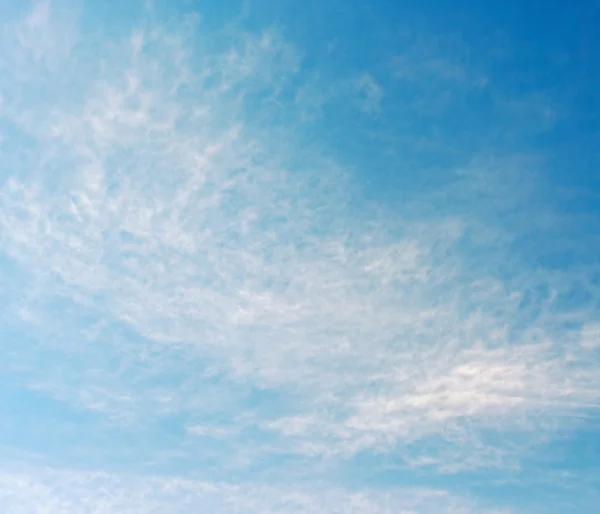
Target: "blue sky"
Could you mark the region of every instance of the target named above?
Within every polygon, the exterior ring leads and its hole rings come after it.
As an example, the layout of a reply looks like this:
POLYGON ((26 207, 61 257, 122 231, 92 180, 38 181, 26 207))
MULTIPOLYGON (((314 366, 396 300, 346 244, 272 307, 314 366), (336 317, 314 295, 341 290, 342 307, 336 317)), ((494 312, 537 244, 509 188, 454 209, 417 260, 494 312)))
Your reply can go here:
POLYGON ((0 511, 10 513, 163 513, 514 514, 595 513, 600 502, 600 230, 598 7, 592 3, 533 3, 343 1, 137 2, 60 0, 18 3, 0 0, 0 465, 0 511))

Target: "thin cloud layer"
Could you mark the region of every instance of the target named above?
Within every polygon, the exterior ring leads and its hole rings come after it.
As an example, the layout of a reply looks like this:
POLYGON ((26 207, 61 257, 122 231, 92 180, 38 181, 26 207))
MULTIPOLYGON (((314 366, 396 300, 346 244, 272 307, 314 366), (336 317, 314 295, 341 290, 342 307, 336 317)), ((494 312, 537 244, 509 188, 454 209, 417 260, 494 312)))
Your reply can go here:
MULTIPOLYGON (((573 266, 567 270, 533 267, 509 246, 559 216, 548 205, 538 211, 534 189, 519 180, 508 196, 501 185, 513 179, 513 163, 526 175, 527 161, 503 159, 489 170, 476 159, 453 180, 392 209, 377 207, 363 198, 357 177, 327 152, 327 141, 312 142, 299 126, 308 121, 298 95, 312 80, 302 69, 301 52, 277 30, 203 32, 201 22, 189 18, 171 27, 147 24, 123 32, 116 42, 75 36, 75 21, 64 28, 53 17, 53 6, 45 2, 3 32, 4 56, 0 65, 12 78, 0 80, 2 127, 0 213, 4 323, 28 337, 18 348, 12 339, 0 341, 8 357, 2 366, 22 388, 36 390, 79 411, 90 410, 111 424, 145 430, 170 416, 180 416, 189 461, 200 438, 224 441, 251 462, 275 455, 341 464, 365 453, 397 456, 408 468, 427 466, 444 473, 476 468, 517 467, 533 442, 552 440, 559 431, 579 427, 600 401, 597 284, 589 267, 573 266), (251 405, 248 391, 277 399, 251 405), (239 445, 250 432, 255 438, 252 450, 239 445)), ((166 479, 122 479, 114 475, 49 472, 40 476, 2 477, 5 510, 18 512, 162 512, 174 503, 178 512, 196 512, 200 504, 214 512, 475 512, 473 507, 442 492, 341 493, 328 495, 166 479)), ((416 67, 404 58, 401 77, 414 81, 426 73, 457 84, 467 81, 468 71, 431 59, 416 67)), ((384 88, 367 73, 354 83, 359 98, 348 107, 374 114, 385 108, 384 88)))
POLYGON ((235 485, 153 477, 140 479, 134 476, 117 476, 104 473, 78 473, 74 472, 30 470, 30 473, 0 473, 0 505, 4 510, 15 514, 57 512, 71 512, 75 514, 93 512, 100 514, 125 513, 161 513, 167 511, 185 514, 201 512, 228 513, 344 513, 407 514, 415 512, 423 513, 468 514, 475 512, 486 514, 506 514, 506 511, 493 510, 479 507, 472 503, 456 498, 441 490, 417 489, 380 495, 331 489, 315 493, 299 487, 294 489, 252 484, 235 485))

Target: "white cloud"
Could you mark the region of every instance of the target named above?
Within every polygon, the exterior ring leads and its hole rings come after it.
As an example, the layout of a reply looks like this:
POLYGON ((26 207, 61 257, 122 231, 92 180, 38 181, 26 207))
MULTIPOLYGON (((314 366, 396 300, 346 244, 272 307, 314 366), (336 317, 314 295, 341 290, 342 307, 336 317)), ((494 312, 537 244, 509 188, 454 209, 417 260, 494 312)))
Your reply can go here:
POLYGON ((0 62, 11 67, 3 71, 10 71, 12 80, 18 79, 36 80, 36 76, 45 78, 43 73, 35 73, 35 69, 56 71, 69 56, 71 50, 77 39, 75 30, 76 10, 72 6, 68 10, 47 0, 37 2, 32 4, 24 19, 20 20, 5 19, 2 27, 2 39, 5 51, 0 62))
MULTIPOLYGON (((543 435, 572 422, 568 414, 597 405, 600 397, 598 363, 573 350, 567 356, 566 345, 579 334, 556 315, 558 296, 571 285, 572 278, 516 267, 512 279, 503 281, 496 271, 508 256, 497 244, 496 226, 483 227, 477 204, 471 214, 426 216, 416 221, 406 213, 376 213, 368 205, 357 211, 351 204, 350 176, 322 153, 298 147, 294 116, 282 120, 278 103, 298 70, 298 55, 278 34, 242 35, 218 50, 191 50, 216 47, 191 41, 193 31, 173 35, 159 30, 137 33, 107 55, 105 63, 66 107, 49 104, 11 119, 37 145, 35 155, 9 154, 11 165, 0 191, 0 247, 32 284, 25 298, 10 298, 12 312, 27 312, 45 350, 66 360, 40 377, 26 350, 16 360, 30 386, 44 389, 59 398, 131 422, 172 410, 202 416, 203 394, 199 386, 218 374, 225 397, 240 384, 277 391, 288 400, 284 413, 246 419, 264 430, 276 430, 279 450, 350 457, 360 450, 383 450, 439 434, 452 444, 452 461, 478 462, 497 449, 473 444, 480 430, 516 430, 543 435), (101 319, 97 332, 81 330, 79 316, 101 319), (124 325, 143 341, 128 342, 118 337, 124 325), (58 320, 47 305, 60 301, 68 305, 58 320), (178 376, 177 385, 153 385, 153 378, 178 376), (118 368, 94 363, 108 355, 119 363, 118 368), (557 292, 546 297, 535 292, 544 287, 557 292)), ((371 112, 381 101, 381 88, 367 74, 361 83, 371 112)), ((431 462, 434 457, 422 456, 413 461, 431 462)), ((579 319, 591 316, 588 310, 580 310, 579 319)))
POLYGON ((0 472, 0 508, 12 514, 51 514, 65 512, 76 514, 93 512, 99 514, 160 513, 169 512, 175 514, 195 513, 199 512, 261 514, 273 513, 298 514, 304 513, 351 514, 468 514, 476 512, 484 514, 500 514, 509 512, 486 509, 466 500, 454 497, 445 491, 425 489, 408 489, 391 494, 372 491, 350 492, 321 485, 317 491, 301 486, 279 486, 250 483, 238 485, 182 479, 124 476, 102 473, 36 469, 19 472, 0 472))
POLYGON ((581 332, 581 339, 580 343, 582 347, 588 350, 593 350, 600 347, 600 324, 596 323, 588 323, 583 326, 581 332))

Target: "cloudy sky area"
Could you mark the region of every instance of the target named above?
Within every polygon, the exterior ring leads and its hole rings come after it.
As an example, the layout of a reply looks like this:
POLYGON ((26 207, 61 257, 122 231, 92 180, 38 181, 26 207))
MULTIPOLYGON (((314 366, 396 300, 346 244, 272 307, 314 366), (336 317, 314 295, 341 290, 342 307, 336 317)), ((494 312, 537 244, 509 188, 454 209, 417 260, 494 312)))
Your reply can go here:
POLYGON ((600 77, 600 11, 596 3, 501 2, 295 1, 289 0, 141 2, 57 0, 30 2, 0 1, 0 511, 11 514, 198 514, 522 514, 595 513, 600 501, 600 77))

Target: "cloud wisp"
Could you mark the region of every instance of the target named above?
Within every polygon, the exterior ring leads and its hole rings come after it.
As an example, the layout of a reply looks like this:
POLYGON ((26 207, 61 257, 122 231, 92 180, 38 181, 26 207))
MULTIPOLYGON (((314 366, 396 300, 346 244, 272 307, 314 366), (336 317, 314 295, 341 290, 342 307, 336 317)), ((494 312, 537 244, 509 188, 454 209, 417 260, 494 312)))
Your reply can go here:
POLYGON ((373 513, 377 514, 418 512, 426 514, 440 512, 451 514, 469 514, 473 512, 488 514, 506 514, 506 511, 486 509, 459 499, 443 491, 428 489, 415 489, 397 493, 375 495, 363 492, 350 492, 339 489, 326 490, 319 494, 299 487, 294 489, 252 484, 232 485, 224 483, 212 483, 178 479, 165 479, 157 477, 140 479, 132 476, 117 476, 104 473, 78 473, 59 471, 42 471, 35 473, 0 473, 0 506, 7 512, 18 514, 32 514, 67 511, 76 514, 93 511, 99 514, 114 513, 161 513, 167 510, 184 514, 205 511, 217 513, 319 513, 352 514, 373 513))
MULTIPOLYGON (((496 214, 535 217, 527 190, 508 198, 489 186, 490 174, 476 161, 453 182, 392 212, 363 202, 356 176, 328 156, 325 142, 308 142, 297 127, 304 113, 294 101, 307 82, 299 52, 276 31, 204 34, 189 19, 174 31, 158 26, 136 29, 117 42, 89 48, 74 37, 66 44, 61 28, 53 27, 50 4, 39 4, 18 28, 4 33, 3 44, 12 49, 0 65, 14 80, 0 80, 0 115, 6 123, 0 150, 0 252, 10 266, 0 270, 7 307, 2 322, 19 328, 36 342, 16 349, 11 341, 1 341, 9 356, 4 364, 24 387, 35 388, 77 408, 94 410, 118 423, 143 426, 169 414, 185 415, 188 438, 235 439, 242 428, 259 431, 265 452, 344 462, 363 452, 397 454, 410 466, 433 466, 444 472, 476 467, 518 465, 519 456, 535 439, 551 438, 557 429, 574 426, 600 403, 598 288, 588 267, 561 270, 535 269, 506 249, 524 233, 513 224, 493 221, 496 214), (277 395, 275 405, 248 406, 248 390, 277 395), (569 304, 574 290, 584 291, 582 302, 569 304), (101 57, 92 63, 85 59, 93 49, 101 57), (470 206, 463 211, 447 199, 470 206), (414 207, 431 201, 433 208, 414 207)), ((86 512, 89 491, 106 490, 100 512, 135 512, 137 500, 149 501, 147 512, 162 512, 175 495, 182 507, 207 501, 213 512, 387 512, 433 512, 475 512, 441 493, 416 493, 407 500, 376 501, 360 495, 315 499, 300 493, 263 492, 180 481, 124 485, 111 476, 57 474, 48 478, 0 477, 11 512, 31 512, 31 491, 59 511, 86 512), (62 494, 73 487, 83 488, 77 501, 62 494), (289 504, 269 503, 274 497, 288 497, 289 504)), ((382 109, 383 88, 367 73, 354 84, 365 97, 354 108, 374 114, 382 109)), ((466 80, 462 69, 442 70, 436 60, 416 70, 403 61, 405 80, 426 71, 457 83, 466 80)), ((502 176, 504 159, 494 171, 502 176)))

